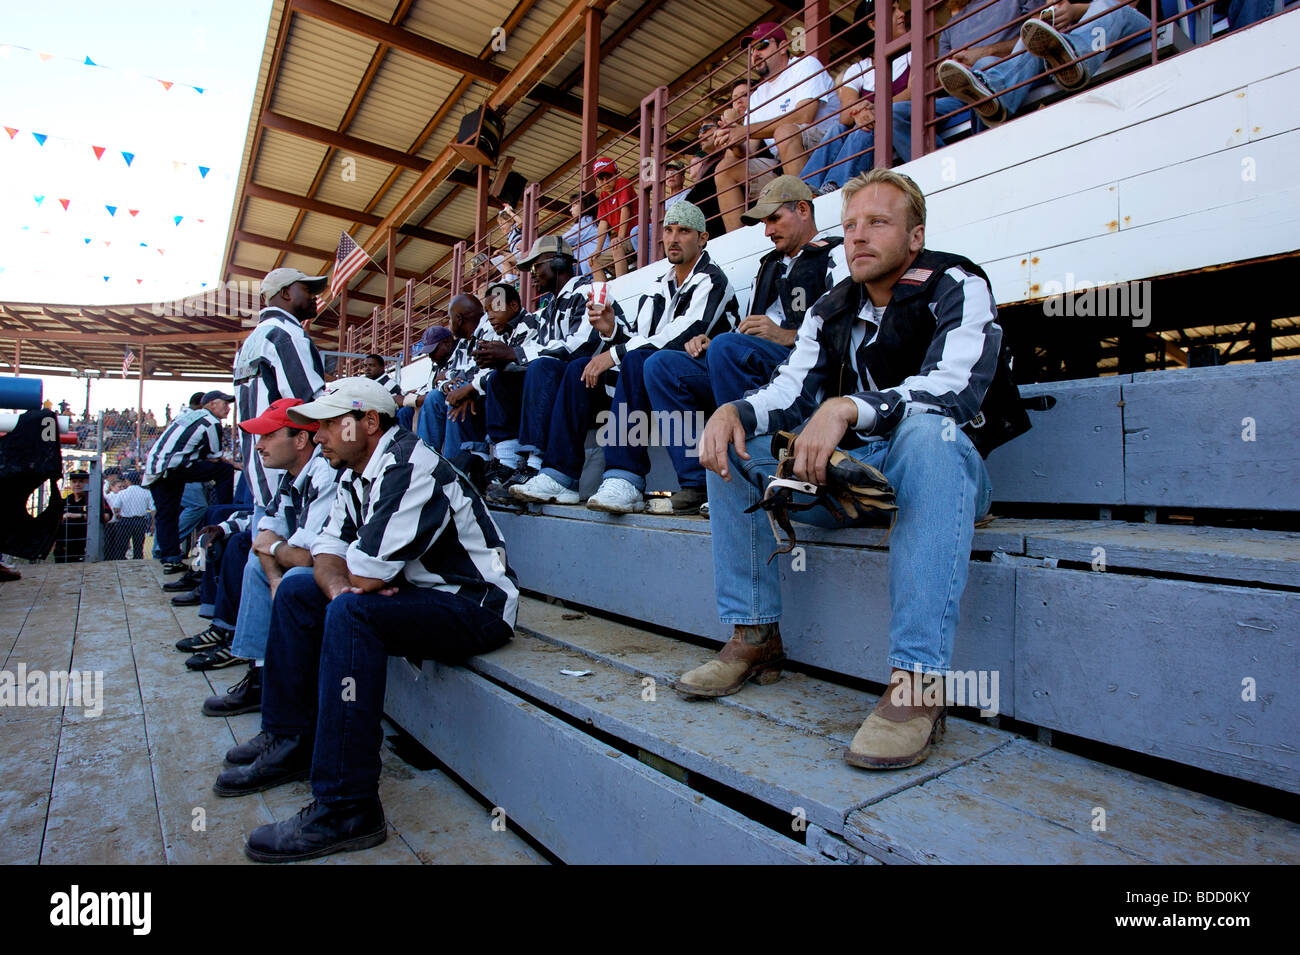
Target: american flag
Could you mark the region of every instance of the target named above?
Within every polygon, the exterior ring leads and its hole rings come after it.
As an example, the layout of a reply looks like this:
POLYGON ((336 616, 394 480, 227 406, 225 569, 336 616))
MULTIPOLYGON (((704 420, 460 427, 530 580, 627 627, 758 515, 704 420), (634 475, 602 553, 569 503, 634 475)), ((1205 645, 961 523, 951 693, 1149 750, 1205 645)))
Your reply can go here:
POLYGON ((331 300, 343 290, 350 279, 370 258, 365 252, 347 233, 342 232, 337 250, 335 265, 331 275, 326 299, 331 300))
POLYGON ((124 379, 129 372, 130 366, 135 362, 135 357, 128 347, 124 347, 124 356, 122 364, 122 375, 124 379))

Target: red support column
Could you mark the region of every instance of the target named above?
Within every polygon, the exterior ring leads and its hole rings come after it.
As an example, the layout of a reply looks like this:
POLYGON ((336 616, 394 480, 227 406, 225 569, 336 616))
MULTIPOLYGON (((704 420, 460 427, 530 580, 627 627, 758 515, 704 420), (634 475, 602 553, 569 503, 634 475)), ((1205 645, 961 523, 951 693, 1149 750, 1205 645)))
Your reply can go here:
MULTIPOLYGON (((347 290, 345 286, 340 292, 339 303, 338 345, 337 349, 340 353, 346 350, 348 326, 348 311, 347 290)), ((336 370, 342 369, 336 366, 336 370)))
POLYGON ((792 58, 805 53, 813 55, 825 66, 829 61, 830 41, 832 30, 829 14, 829 0, 806 0, 804 7, 804 25, 803 50, 798 50, 792 36, 790 54, 792 58))
POLYGON ((647 228, 646 220, 638 219, 640 235, 646 235, 649 246, 647 253, 647 261, 654 261, 659 255, 662 248, 662 226, 664 211, 664 188, 667 136, 666 124, 668 91, 667 86, 659 86, 654 93, 654 109, 655 113, 654 134, 653 176, 651 194, 651 219, 647 228))
POLYGON ((475 251, 481 251, 485 248, 488 234, 488 209, 490 168, 486 166, 477 166, 475 229, 475 251))
POLYGON ((580 192, 584 197, 595 191, 590 166, 594 160, 598 135, 597 124, 597 114, 599 99, 600 40, 603 11, 588 8, 585 18, 584 45, 584 68, 583 75, 580 192))
POLYGON ((141 456, 141 423, 143 412, 143 388, 145 373, 146 347, 143 341, 140 346, 138 381, 137 415, 135 432, 135 448, 137 462, 141 456))
MULTIPOLYGON (((530 250, 537 237, 538 212, 540 193, 540 183, 530 182, 524 192, 522 204, 522 227, 521 250, 526 255, 530 250)), ((532 295, 533 291, 531 272, 524 271, 520 276, 520 296, 523 308, 530 311, 533 306, 532 295)))
POLYGON ((399 369, 410 359, 413 318, 412 316, 414 288, 414 279, 407 279, 405 287, 405 302, 403 332, 403 346, 398 365, 399 369))
MULTIPOLYGON (((875 122, 874 127, 873 168, 889 168, 892 164, 893 147, 892 138, 892 82, 877 83, 874 100, 875 122)), ((875 77, 893 77, 886 54, 892 19, 892 4, 883 1, 874 12, 873 68, 875 77)), ((914 22, 918 19, 915 15, 917 6, 922 6, 929 0, 918 0, 913 9, 914 22)), ((923 70, 913 69, 912 76, 922 75, 923 70)), ((914 95, 917 87, 913 86, 914 95)))
POLYGON ((453 298, 461 293, 463 289, 465 261, 467 246, 466 242, 462 240, 453 246, 451 283, 450 296, 453 298))
POLYGON ((385 290, 385 303, 384 307, 386 321, 389 317, 393 307, 394 293, 396 248, 395 241, 396 229, 390 226, 386 231, 386 250, 385 269, 386 273, 385 290))

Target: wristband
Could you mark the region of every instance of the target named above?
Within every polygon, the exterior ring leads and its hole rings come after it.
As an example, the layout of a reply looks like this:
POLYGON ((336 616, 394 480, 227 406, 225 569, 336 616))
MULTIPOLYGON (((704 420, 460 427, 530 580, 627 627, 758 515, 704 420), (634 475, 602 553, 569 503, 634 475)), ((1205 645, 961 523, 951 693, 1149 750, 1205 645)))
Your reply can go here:
POLYGON ((277 549, 286 542, 283 540, 278 540, 269 548, 269 555, 275 558, 277 549))

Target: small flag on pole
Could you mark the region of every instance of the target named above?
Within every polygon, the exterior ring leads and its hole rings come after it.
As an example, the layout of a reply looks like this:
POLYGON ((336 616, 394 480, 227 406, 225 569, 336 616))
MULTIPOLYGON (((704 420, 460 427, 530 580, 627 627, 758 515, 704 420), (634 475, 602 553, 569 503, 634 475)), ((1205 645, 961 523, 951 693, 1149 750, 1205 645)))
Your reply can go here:
POLYGON ((337 249, 335 265, 330 277, 327 299, 331 300, 344 289, 352 276, 370 259, 364 250, 347 233, 343 232, 337 249))
POLYGON ((134 363, 135 359, 134 355, 127 346, 124 346, 124 356, 122 364, 122 375, 124 379, 127 375, 131 365, 134 363))

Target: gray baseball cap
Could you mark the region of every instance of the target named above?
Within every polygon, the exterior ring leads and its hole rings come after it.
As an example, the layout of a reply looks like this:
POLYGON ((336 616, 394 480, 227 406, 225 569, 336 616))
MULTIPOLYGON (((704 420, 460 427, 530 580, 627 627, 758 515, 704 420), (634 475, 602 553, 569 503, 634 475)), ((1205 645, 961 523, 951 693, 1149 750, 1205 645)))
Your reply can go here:
POLYGON ((261 293, 268 301, 285 288, 297 282, 306 282, 309 291, 314 294, 318 294, 326 288, 327 276, 309 276, 297 269, 285 267, 274 269, 267 273, 261 282, 261 293))

